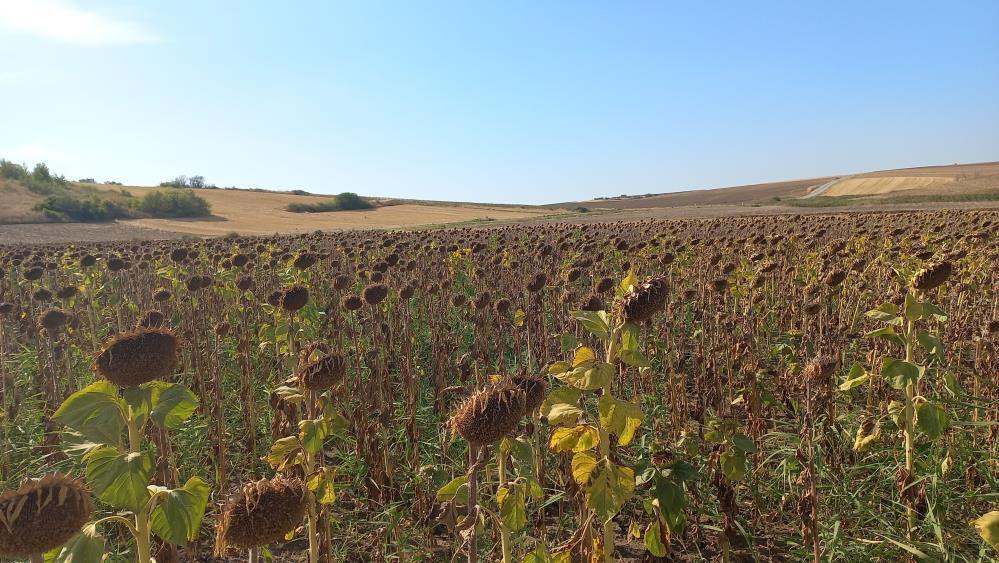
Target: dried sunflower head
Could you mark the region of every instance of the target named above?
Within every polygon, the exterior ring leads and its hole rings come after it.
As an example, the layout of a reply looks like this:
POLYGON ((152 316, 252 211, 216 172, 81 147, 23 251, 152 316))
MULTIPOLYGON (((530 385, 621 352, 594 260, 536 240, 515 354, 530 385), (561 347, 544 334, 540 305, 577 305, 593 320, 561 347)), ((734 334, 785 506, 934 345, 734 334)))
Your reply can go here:
POLYGON ((62 545, 78 533, 83 525, 91 518, 93 507, 89 494, 81 482, 62 474, 54 473, 37 480, 28 480, 17 490, 7 491, 0 495, 0 558, 25 559, 62 545))
POLYGON ((140 328, 132 332, 120 333, 105 343, 94 362, 94 369, 99 375, 121 387, 134 387, 153 380, 165 378, 172 374, 178 359, 179 339, 171 329, 158 328, 140 328))

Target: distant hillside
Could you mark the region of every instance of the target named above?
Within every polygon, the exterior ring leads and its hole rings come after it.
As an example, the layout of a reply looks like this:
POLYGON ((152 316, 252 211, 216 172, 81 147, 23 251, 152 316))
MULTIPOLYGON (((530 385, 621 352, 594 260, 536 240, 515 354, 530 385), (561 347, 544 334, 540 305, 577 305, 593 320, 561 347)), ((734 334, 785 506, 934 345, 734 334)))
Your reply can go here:
POLYGON ((720 188, 626 197, 615 197, 555 204, 548 206, 553 208, 628 209, 714 205, 751 205, 758 204, 823 205, 823 198, 837 198, 837 202, 850 202, 858 198, 870 203, 877 200, 898 198, 943 200, 999 196, 999 162, 961 164, 880 171, 835 177, 824 177, 720 188))

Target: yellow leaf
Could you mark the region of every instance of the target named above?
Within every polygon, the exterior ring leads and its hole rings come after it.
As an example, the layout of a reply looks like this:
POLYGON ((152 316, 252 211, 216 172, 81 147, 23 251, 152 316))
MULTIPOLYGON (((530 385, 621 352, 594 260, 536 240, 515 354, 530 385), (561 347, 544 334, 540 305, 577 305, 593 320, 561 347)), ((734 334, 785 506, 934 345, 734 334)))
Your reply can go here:
POLYGON ((993 511, 986 514, 974 521, 974 525, 983 539, 994 548, 999 549, 999 511, 993 511))
POLYGON ((574 358, 572 363, 572 367, 575 368, 587 362, 595 361, 596 357, 595 352, 590 348, 585 346, 581 346, 575 350, 574 358))
POLYGON ((562 453, 570 451, 579 452, 591 449, 597 445, 599 441, 599 432, 595 427, 588 425, 579 425, 569 428, 559 428, 554 431, 550 440, 550 449, 557 453, 562 453))
POLYGON ((521 309, 517 309, 514 315, 514 322, 515 326, 519 327, 523 326, 526 318, 526 313, 521 309))
POLYGON ((584 451, 576 453, 573 457, 571 464, 573 477, 576 482, 581 485, 585 485, 589 480, 597 465, 596 459, 592 453, 584 451))

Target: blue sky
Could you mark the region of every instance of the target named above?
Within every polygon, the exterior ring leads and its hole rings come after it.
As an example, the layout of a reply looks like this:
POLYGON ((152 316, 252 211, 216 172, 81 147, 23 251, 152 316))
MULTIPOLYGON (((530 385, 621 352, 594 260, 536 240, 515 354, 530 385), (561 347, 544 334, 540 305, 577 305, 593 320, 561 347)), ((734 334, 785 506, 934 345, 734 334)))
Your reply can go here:
POLYGON ((653 2, 515 1, 323 2, 307 3, 224 1, 125 2, 76 0, 0 0, 0 157, 31 163, 41 159, 65 175, 148 185, 182 174, 200 174, 218 185, 451 200, 544 203, 607 195, 653 193, 909 166, 999 159, 999 2, 653 2))

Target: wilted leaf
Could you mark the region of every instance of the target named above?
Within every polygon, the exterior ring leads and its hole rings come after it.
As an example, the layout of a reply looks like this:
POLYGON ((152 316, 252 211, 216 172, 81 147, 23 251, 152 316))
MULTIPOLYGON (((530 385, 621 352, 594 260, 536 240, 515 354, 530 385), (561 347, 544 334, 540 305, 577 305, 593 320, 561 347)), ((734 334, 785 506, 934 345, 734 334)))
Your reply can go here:
POLYGON ((610 364, 602 362, 588 361, 570 371, 560 374, 556 374, 556 377, 566 383, 582 390, 593 390, 605 387, 611 382, 614 374, 614 367, 610 364))
POLYGON ((313 492, 316 499, 321 505, 330 505, 334 504, 336 498, 335 489, 335 470, 331 467, 324 467, 319 469, 308 478, 307 483, 309 490, 313 492))

